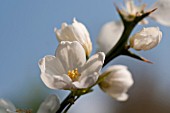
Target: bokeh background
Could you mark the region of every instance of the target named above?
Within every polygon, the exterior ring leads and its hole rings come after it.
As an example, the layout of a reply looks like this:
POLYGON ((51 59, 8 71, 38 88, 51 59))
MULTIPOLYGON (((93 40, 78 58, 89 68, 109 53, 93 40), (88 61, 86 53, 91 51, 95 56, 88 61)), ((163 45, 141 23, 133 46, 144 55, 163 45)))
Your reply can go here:
MULTIPOLYGON (((44 85, 40 78, 40 71, 37 64, 40 58, 44 57, 46 55, 53 55, 58 43, 54 31, 54 27, 60 28, 63 22, 72 23, 72 19, 75 17, 79 21, 85 24, 89 31, 94 48, 93 53, 95 53, 96 45, 96 39, 103 24, 113 20, 120 20, 113 3, 121 4, 124 0, 50 0, 0 0, 0 98, 6 98, 13 102, 17 108, 26 109, 32 109, 34 113, 35 113, 41 103, 48 94, 57 94, 61 101, 64 99, 69 92, 65 91, 51 90, 44 85)), ((138 25, 133 32, 139 31, 142 27, 151 26, 159 26, 163 33, 163 38, 159 46, 151 50, 145 52, 141 51, 139 52, 133 51, 151 60, 155 64, 149 64, 138 61, 128 57, 119 57, 109 64, 120 64, 127 65, 133 74, 135 82, 134 86, 130 89, 129 93, 130 97, 128 101, 124 102, 117 102, 103 92, 96 86, 94 92, 79 99, 68 113, 170 113, 170 60, 170 28, 161 25, 151 20, 149 25, 138 25)), ((147 3, 149 8, 156 0, 142 0, 147 3)))

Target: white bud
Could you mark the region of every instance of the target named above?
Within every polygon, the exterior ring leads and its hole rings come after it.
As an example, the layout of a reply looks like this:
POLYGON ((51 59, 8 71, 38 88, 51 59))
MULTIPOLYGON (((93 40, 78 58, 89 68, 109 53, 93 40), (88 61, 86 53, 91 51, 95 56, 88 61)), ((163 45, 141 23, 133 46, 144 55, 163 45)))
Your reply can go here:
POLYGON ((126 66, 120 65, 114 65, 116 66, 112 66, 105 71, 101 76, 106 76, 104 75, 108 74, 106 77, 99 85, 101 89, 113 98, 119 101, 124 101, 128 99, 128 94, 126 93, 131 86, 133 85, 134 81, 133 81, 131 73, 129 72, 126 66))
POLYGON ((42 102, 37 112, 38 113, 56 113, 56 112, 59 108, 60 107, 60 103, 58 97, 55 95, 50 95, 43 101, 45 102, 42 102))
POLYGON ((98 47, 99 45, 98 51, 103 51, 101 52, 107 53, 116 45, 120 38, 124 28, 123 23, 120 21, 110 21, 112 22, 107 22, 107 23, 103 25, 100 31, 99 35, 97 39, 98 47))
POLYGON ((89 56, 92 50, 92 44, 89 33, 86 28, 83 24, 77 21, 76 20, 74 17, 73 22, 71 25, 67 25, 67 23, 63 23, 61 29, 58 30, 56 27, 54 30, 55 32, 58 40, 59 42, 62 41, 77 41, 82 45, 85 50, 87 56, 89 56))
POLYGON ((133 35, 130 39, 130 46, 136 50, 148 50, 153 48, 160 43, 160 42, 162 38, 162 33, 159 29, 159 27, 147 27, 149 28, 144 28, 139 32, 133 35))

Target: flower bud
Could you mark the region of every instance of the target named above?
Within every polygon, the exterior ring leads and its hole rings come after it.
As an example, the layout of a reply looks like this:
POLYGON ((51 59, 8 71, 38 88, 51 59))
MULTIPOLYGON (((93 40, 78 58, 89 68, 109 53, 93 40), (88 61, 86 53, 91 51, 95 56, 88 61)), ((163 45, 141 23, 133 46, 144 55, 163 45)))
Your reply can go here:
POLYGON ((103 25, 100 31, 99 35, 97 39, 98 47, 98 51, 103 51, 101 52, 107 53, 116 45, 120 38, 124 28, 123 23, 120 21, 110 21, 112 22, 107 22, 107 23, 103 25))
POLYGON ((162 38, 162 33, 159 29, 159 27, 147 27, 149 28, 144 28, 139 32, 133 35, 130 39, 130 46, 136 50, 148 50, 153 48, 160 43, 160 42, 162 38))
POLYGON ((113 98, 119 101, 124 101, 128 99, 128 97, 127 93, 126 93, 131 86, 132 86, 134 81, 133 81, 131 73, 129 72, 126 66, 120 65, 114 65, 116 66, 112 66, 105 71, 101 76, 106 76, 106 77, 99 85, 101 89, 113 98))
POLYGON ((85 26, 81 23, 77 21, 76 20, 74 17, 72 25, 67 25, 67 23, 63 23, 61 29, 58 30, 56 27, 54 30, 55 32, 58 40, 59 42, 62 41, 77 41, 82 45, 85 50, 87 56, 89 56, 92 50, 92 43, 88 32, 85 26))
POLYGON ((60 107, 60 103, 58 97, 55 95, 52 94, 48 96, 44 101, 45 102, 42 102, 37 112, 38 113, 56 113, 56 112, 59 108, 60 107))

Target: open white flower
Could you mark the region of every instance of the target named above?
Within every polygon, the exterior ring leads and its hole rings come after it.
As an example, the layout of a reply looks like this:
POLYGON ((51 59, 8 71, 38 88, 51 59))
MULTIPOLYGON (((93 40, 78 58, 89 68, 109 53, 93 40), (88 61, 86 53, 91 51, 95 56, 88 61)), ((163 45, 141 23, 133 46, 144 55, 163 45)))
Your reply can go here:
POLYGON ((0 113, 16 113, 16 109, 14 105, 9 101, 4 99, 0 99, 0 113))
POLYGON ((79 42, 75 41, 72 42, 64 41, 60 43, 56 51, 56 56, 46 56, 39 61, 39 65, 41 72, 41 78, 47 87, 54 89, 72 89, 85 88, 89 87, 94 84, 97 80, 99 75, 99 71, 100 71, 104 62, 105 56, 105 54, 101 52, 98 53, 89 58, 87 62, 86 61, 86 57, 85 52, 82 46, 79 42))
MULTIPOLYGON (((121 13, 125 16, 123 17, 127 20, 131 20, 129 21, 133 20, 136 16, 138 16, 142 15, 146 6, 146 4, 138 5, 140 6, 135 5, 135 4, 133 0, 126 0, 125 2, 125 6, 126 6, 122 11, 121 9, 121 13)), ((144 19, 139 23, 143 24, 147 24, 149 22, 145 19, 144 19)))
POLYGON ((136 50, 148 50, 153 48, 160 43, 160 42, 162 38, 162 33, 159 29, 159 27, 147 27, 149 28, 144 28, 139 32, 133 35, 130 39, 130 46, 136 50))
POLYGON ((113 98, 119 101, 124 101, 128 99, 128 95, 127 92, 129 88, 133 85, 134 81, 133 81, 131 73, 129 72, 126 66, 120 65, 115 65, 110 67, 100 76, 105 76, 107 74, 106 78, 99 84, 100 88, 109 95, 113 98))
POLYGON ((58 30, 56 27, 54 30, 55 32, 58 40, 59 42, 62 41, 77 41, 82 45, 85 50, 87 56, 89 56, 92 50, 92 44, 89 33, 86 28, 83 24, 77 21, 76 20, 74 17, 72 25, 68 25, 67 23, 63 23, 61 29, 58 30))
POLYGON ((126 9, 128 9, 124 11, 126 11, 128 15, 136 16, 137 14, 141 15, 140 14, 144 9, 146 6, 145 4, 140 5, 142 6, 137 6, 135 5, 133 0, 127 0, 125 1, 126 9))
POLYGON ((60 105, 60 102, 57 96, 55 95, 50 95, 43 101, 45 102, 42 102, 37 112, 38 113, 57 113, 55 112, 59 109, 60 105))
POLYGON ((170 26, 170 19, 169 21, 170 17, 170 12, 169 14, 170 8, 170 0, 158 0, 153 6, 153 8, 157 8, 158 9, 149 16, 154 19, 156 21, 163 25, 168 26, 170 26))
POLYGON ((97 39, 97 42, 99 46, 98 51, 101 51, 105 53, 108 53, 111 48, 114 47, 120 38, 124 28, 123 29, 123 25, 121 21, 116 21, 118 22, 112 21, 110 22, 109 22, 103 25, 103 27, 102 27, 99 35, 97 39))

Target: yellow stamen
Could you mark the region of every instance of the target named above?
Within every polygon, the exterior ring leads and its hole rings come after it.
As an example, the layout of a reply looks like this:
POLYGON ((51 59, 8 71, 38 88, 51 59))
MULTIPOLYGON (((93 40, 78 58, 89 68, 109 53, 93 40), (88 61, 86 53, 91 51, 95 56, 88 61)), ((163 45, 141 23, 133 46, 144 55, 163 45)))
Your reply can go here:
POLYGON ((73 69, 75 70, 69 70, 68 72, 68 76, 74 81, 78 80, 78 79, 80 75, 77 68, 73 69))

